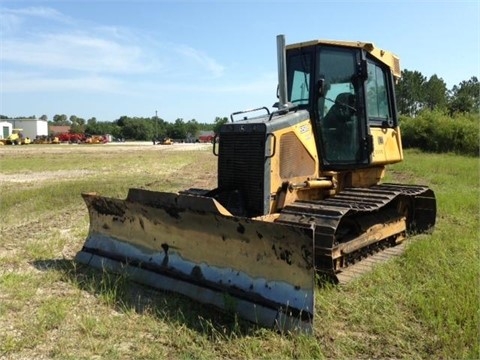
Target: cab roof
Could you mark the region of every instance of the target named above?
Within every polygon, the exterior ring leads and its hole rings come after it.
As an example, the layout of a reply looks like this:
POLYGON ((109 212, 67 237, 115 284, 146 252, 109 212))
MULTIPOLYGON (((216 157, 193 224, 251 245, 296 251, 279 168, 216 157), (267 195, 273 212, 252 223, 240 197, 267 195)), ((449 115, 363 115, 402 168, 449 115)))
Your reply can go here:
POLYGON ((371 42, 353 41, 331 40, 311 40, 313 41, 301 42, 287 45, 286 48, 287 50, 291 49, 300 48, 319 45, 323 45, 338 46, 350 48, 359 48, 364 50, 370 53, 374 57, 389 66, 392 72, 395 77, 400 78, 401 76, 400 61, 398 56, 389 51, 381 49, 377 47, 371 42))

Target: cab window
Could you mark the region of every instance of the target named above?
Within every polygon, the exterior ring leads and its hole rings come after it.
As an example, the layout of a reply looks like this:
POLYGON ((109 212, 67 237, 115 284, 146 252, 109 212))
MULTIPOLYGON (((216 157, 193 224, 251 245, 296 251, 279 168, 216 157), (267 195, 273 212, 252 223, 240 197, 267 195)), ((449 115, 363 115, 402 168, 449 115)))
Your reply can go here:
POLYGON ((367 114, 371 125, 375 125, 375 123, 381 123, 392 118, 390 105, 388 100, 387 75, 386 71, 376 64, 368 60, 367 70, 368 68, 368 80, 366 85, 367 95, 367 114))
POLYGON ((287 73, 288 97, 290 102, 301 107, 308 108, 310 103, 311 68, 311 60, 312 52, 305 50, 300 51, 298 50, 292 50, 287 53, 288 58, 287 61, 287 73))
POLYGON ((293 81, 291 91, 291 102, 298 105, 307 105, 309 101, 309 92, 310 74, 299 70, 295 70, 293 76, 293 81))
POLYGON ((357 80, 357 66, 359 51, 355 49, 332 47, 319 47, 318 52, 317 78, 324 80, 324 95, 319 98, 317 104, 317 130, 321 143, 324 163, 331 165, 348 164, 353 164, 363 161, 360 150, 361 134, 361 119, 357 101, 361 96, 361 83, 357 80))

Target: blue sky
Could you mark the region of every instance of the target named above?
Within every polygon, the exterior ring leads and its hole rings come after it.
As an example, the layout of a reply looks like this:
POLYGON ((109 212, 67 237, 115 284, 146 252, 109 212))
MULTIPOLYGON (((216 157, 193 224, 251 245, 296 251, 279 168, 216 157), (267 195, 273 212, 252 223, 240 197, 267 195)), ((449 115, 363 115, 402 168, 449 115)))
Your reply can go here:
POLYGON ((276 34, 286 34, 286 44, 316 39, 329 39, 370 41, 399 55, 403 69, 420 71, 427 78, 434 74, 442 78, 449 88, 475 76, 480 77, 480 1, 474 1, 307 1, 269 1, 265 0, 221 1, 134 1, 82 1, 78 0, 46 1, 0 0, 0 114, 11 117, 47 115, 50 120, 56 114, 74 115, 87 119, 95 117, 100 121, 111 121, 123 116, 151 117, 156 115, 172 123, 176 118, 212 123, 216 116, 228 116, 235 111, 264 106, 270 107, 276 101, 276 34))

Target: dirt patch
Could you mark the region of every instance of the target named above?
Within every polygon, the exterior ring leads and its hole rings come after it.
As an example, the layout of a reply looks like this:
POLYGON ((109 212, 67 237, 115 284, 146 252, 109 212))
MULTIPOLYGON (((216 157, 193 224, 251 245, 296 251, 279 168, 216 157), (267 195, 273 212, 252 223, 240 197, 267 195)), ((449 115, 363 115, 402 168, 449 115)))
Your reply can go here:
MULTIPOLYGON (((68 153, 83 154, 99 153, 106 154, 116 154, 124 152, 137 152, 154 151, 158 152, 169 151, 185 151, 206 150, 211 148, 212 144, 196 143, 176 143, 172 145, 154 145, 150 142, 126 142, 122 143, 110 143, 99 145, 77 145, 69 144, 47 145, 9 146, 0 146, 0 158, 5 157, 13 158, 18 157, 22 158, 27 157, 42 157, 38 155, 45 155, 54 157, 59 154, 70 154, 68 153)), ((55 180, 60 181, 99 174, 94 171, 82 169, 61 170, 53 171, 27 171, 11 174, 7 174, 1 173, 1 163, 0 165, 0 186, 10 183, 31 183, 55 180)))
POLYGON ((79 177, 82 177, 95 174, 95 171, 83 170, 60 170, 58 171, 52 171, 34 172, 11 174, 0 174, 0 184, 5 183, 18 183, 37 182, 51 180, 60 180, 75 179, 79 177))
POLYGON ((4 156, 23 156, 31 154, 37 155, 42 154, 55 154, 72 152, 79 153, 89 153, 94 152, 115 153, 129 151, 178 151, 203 150, 211 148, 213 145, 206 143, 175 143, 171 145, 153 145, 152 142, 124 142, 122 143, 110 143, 98 145, 74 144, 39 145, 15 146, 0 146, 0 158, 4 156))

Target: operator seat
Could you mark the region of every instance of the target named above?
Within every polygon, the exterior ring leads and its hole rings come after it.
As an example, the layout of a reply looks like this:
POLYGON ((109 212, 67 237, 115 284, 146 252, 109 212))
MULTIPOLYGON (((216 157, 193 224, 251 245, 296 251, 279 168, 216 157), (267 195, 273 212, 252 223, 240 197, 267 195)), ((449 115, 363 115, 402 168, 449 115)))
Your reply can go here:
POLYGON ((322 136, 324 144, 324 153, 327 160, 332 161, 353 161, 358 147, 357 138, 355 115, 355 95, 351 93, 345 92, 337 95, 335 103, 329 110, 322 121, 322 136))
POLYGON ((352 116, 355 112, 355 95, 348 92, 338 94, 336 98, 335 103, 330 109, 326 115, 323 120, 323 126, 326 128, 337 128, 343 126, 352 119, 352 116))

